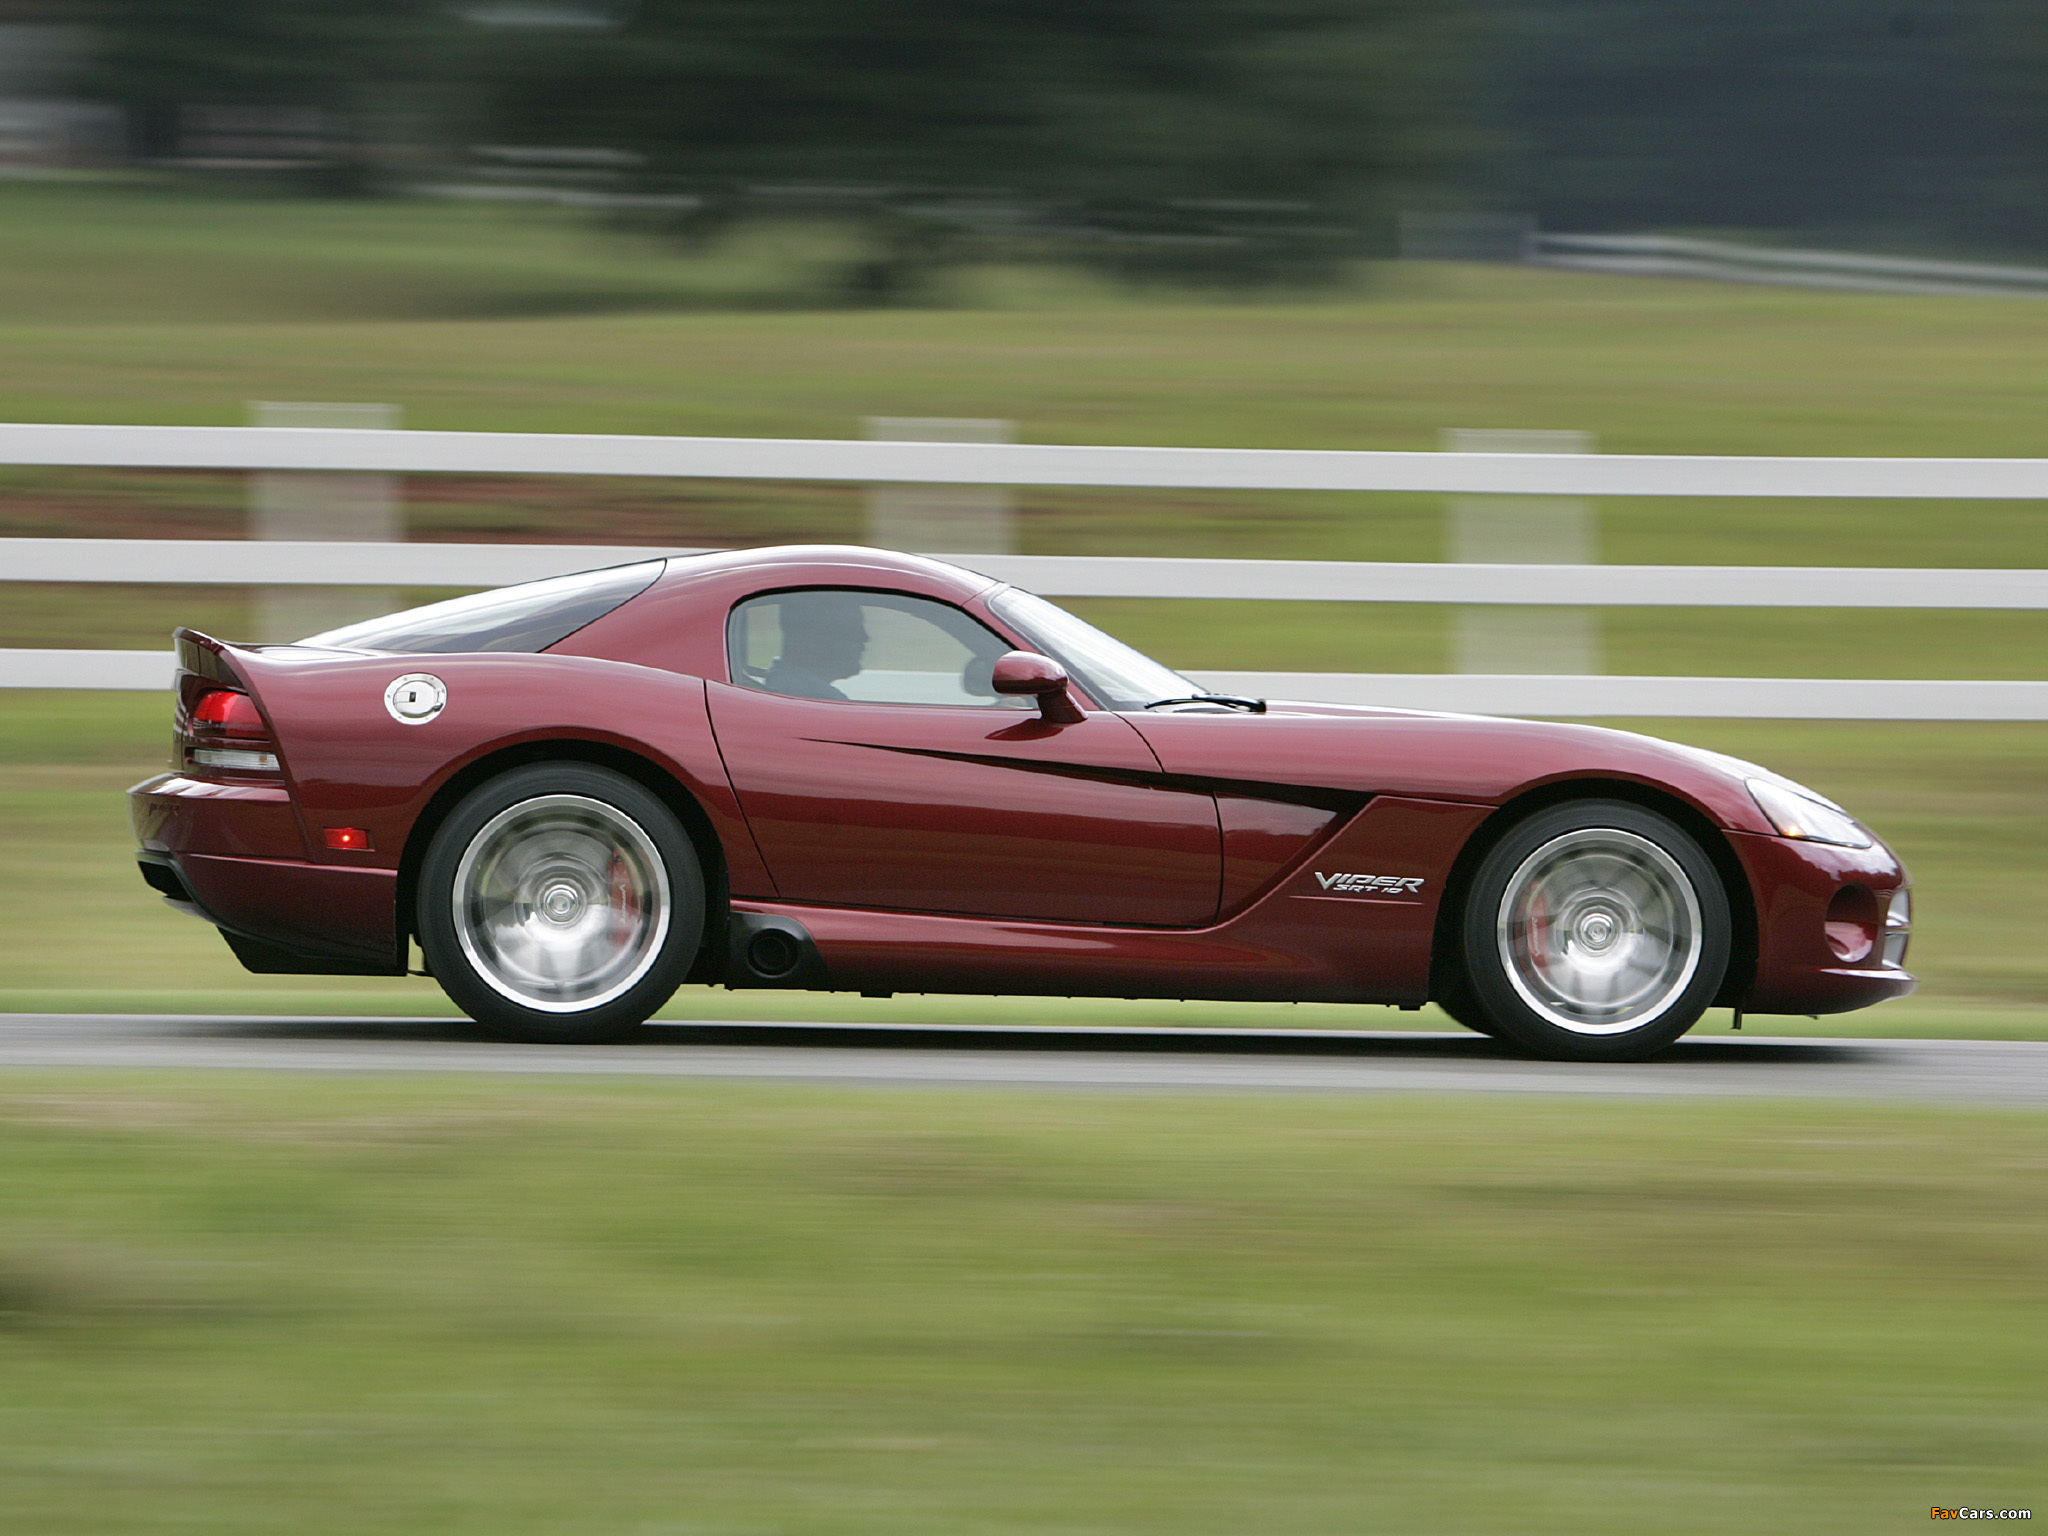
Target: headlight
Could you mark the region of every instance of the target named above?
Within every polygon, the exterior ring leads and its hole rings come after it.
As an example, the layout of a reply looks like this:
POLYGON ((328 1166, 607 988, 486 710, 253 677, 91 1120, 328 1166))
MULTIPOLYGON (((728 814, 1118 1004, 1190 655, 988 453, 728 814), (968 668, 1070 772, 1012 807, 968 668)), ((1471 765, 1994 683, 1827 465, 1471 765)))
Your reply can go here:
POLYGON ((1813 795, 1781 781, 1751 778, 1745 783, 1762 812, 1782 836, 1855 848, 1873 847, 1874 839, 1845 812, 1813 795))

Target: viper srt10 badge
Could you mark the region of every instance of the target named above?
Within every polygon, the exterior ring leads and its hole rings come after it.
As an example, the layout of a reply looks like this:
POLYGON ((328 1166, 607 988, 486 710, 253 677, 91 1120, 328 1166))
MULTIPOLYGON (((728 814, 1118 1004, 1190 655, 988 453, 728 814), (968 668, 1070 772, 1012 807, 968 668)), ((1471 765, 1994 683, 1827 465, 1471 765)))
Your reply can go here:
POLYGON ((1425 881, 1424 877, 1397 877, 1352 873, 1325 874, 1316 871, 1316 877, 1325 891, 1348 894, 1372 894, 1403 895, 1418 894, 1425 881))

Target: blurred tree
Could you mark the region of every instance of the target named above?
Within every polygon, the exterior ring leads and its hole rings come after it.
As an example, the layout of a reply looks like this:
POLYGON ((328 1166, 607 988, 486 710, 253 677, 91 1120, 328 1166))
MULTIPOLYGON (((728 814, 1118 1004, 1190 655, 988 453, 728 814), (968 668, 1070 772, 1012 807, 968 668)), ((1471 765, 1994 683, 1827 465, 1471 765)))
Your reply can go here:
POLYGON ((367 125, 396 108, 405 94, 431 90, 449 66, 448 44, 461 40, 449 15, 436 0, 101 0, 87 12, 94 20, 95 54, 79 89, 126 108, 134 150, 148 158, 177 154, 192 135, 195 115, 215 114, 207 131, 218 139, 285 140, 290 134, 277 125, 266 135, 263 114, 279 125, 285 112, 316 116, 327 127, 300 134, 310 158, 334 185, 350 184, 363 169, 367 125))
POLYGON ((924 8, 870 0, 78 0, 97 28, 97 58, 83 92, 127 107, 137 151, 148 157, 298 142, 327 186, 361 185, 380 136, 628 152, 645 186, 701 199, 683 227, 700 233, 769 209, 835 209, 867 224, 876 256, 849 280, 883 297, 964 250, 1037 246, 1122 267, 1244 276, 1312 272, 1369 245, 1391 204, 1434 182, 1465 200, 1533 210, 1549 228, 1770 229, 1881 247, 2048 251, 2048 4, 2029 0, 970 0, 924 8))
POLYGON ((607 27, 559 27, 542 43, 530 28, 498 26, 484 94, 489 135, 519 142, 614 147, 642 154, 649 179, 702 193, 707 221, 729 216, 798 185, 820 188, 880 219, 901 253, 941 248, 950 232, 1029 228, 1118 260, 1230 267, 1336 248, 1352 250, 1395 179, 1428 158, 1436 8, 1424 0, 964 0, 929 8, 873 0, 644 0, 607 27))
POLYGON ((2048 244, 2048 163, 2043 160, 2048 34, 2039 0, 1470 0, 1470 20, 1492 149, 1476 179, 1494 198, 1534 210, 1547 227, 1591 230, 1673 227, 1782 230, 1891 248, 2038 249, 2048 244))

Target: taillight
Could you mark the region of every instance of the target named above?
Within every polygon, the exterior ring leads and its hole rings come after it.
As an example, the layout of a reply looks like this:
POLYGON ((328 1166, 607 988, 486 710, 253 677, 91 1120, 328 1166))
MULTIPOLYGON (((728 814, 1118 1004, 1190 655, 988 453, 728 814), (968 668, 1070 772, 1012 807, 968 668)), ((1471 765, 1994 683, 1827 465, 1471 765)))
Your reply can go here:
POLYGON ((213 689, 202 695, 192 711, 195 724, 212 727, 231 734, 265 734, 263 723, 251 697, 244 693, 223 689, 213 689))
POLYGON ((194 702, 189 715, 189 736, 186 747, 189 766, 240 772, 276 772, 280 767, 273 740, 251 696, 232 689, 214 688, 201 693, 194 702))

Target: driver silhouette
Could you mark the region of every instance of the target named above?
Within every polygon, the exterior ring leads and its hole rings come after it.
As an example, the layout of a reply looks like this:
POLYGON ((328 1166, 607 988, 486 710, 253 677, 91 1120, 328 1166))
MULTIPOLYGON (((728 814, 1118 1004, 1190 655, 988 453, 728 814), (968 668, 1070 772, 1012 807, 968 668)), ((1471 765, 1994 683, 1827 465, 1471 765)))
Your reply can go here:
POLYGON ((848 697, 833 685, 861 672, 869 637, 860 604, 855 595, 839 593, 804 593, 785 599, 780 605, 782 652, 766 674, 763 685, 771 691, 794 697, 845 701, 848 697))

